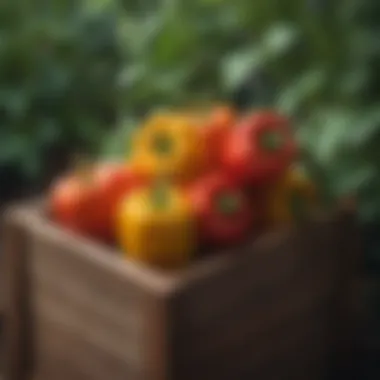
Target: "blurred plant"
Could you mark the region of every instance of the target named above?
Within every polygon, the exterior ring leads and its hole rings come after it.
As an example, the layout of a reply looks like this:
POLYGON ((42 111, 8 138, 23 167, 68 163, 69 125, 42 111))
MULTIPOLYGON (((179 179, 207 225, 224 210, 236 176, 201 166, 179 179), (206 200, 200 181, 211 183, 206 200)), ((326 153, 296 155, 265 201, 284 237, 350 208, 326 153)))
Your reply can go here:
POLYGON ((45 1, 41 0, 28 1, 0 2, 0 189, 0 198, 6 196, 20 186, 30 186, 42 180, 53 162, 61 159, 61 154, 78 149, 94 150, 99 143, 105 126, 114 123, 117 93, 114 77, 119 61, 114 31, 115 15, 110 9, 103 8, 101 12, 89 7, 85 1, 45 1))
POLYGON ((379 185, 380 163, 378 149, 380 138, 379 60, 380 56, 378 27, 372 20, 380 20, 380 8, 377 1, 369 0, 362 1, 350 0, 337 2, 319 1, 304 3, 295 1, 288 1, 288 5, 295 4, 293 14, 287 20, 280 16, 273 17, 268 26, 258 32, 260 36, 253 52, 259 59, 258 66, 270 73, 275 82, 275 91, 271 102, 294 117, 297 123, 299 137, 303 145, 323 169, 326 176, 326 185, 331 194, 337 196, 355 193, 359 198, 363 220, 374 220, 380 218, 380 194, 377 190, 379 185))
POLYGON ((363 220, 380 219, 380 158, 378 149, 380 142, 380 71, 379 61, 380 55, 378 26, 380 6, 377 0, 345 0, 339 1, 317 0, 234 0, 195 0, 182 2, 166 0, 132 2, 124 0, 124 10, 119 21, 119 40, 125 63, 117 82, 124 94, 119 108, 129 117, 142 115, 157 106, 217 100, 232 100, 244 107, 257 106, 276 106, 294 118, 300 140, 317 166, 321 167, 324 174, 325 184, 332 197, 355 192, 359 196, 363 220))

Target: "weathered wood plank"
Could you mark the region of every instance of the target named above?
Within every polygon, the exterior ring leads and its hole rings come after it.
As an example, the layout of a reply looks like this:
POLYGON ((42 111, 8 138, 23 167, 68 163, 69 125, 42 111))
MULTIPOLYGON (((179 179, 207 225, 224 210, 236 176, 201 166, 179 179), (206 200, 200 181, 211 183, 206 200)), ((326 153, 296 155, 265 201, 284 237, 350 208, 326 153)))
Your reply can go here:
MULTIPOLYGON (((339 265, 350 245, 342 241, 342 233, 356 227, 349 221, 347 226, 340 218, 317 219, 301 227, 267 236, 255 243, 235 248, 235 252, 231 252, 196 263, 188 269, 174 273, 159 272, 121 259, 115 250, 72 235, 52 225, 43 213, 43 209, 38 208, 32 212, 25 213, 24 225, 28 232, 28 245, 24 248, 29 260, 26 273, 18 271, 17 262, 12 262, 11 271, 16 277, 11 283, 13 302, 22 291, 31 303, 34 362, 34 376, 40 380, 124 379, 141 380, 222 380, 259 378, 263 380, 276 380, 280 378, 318 380, 325 372, 329 354, 333 348, 340 347, 347 328, 335 335, 337 316, 344 319, 344 310, 350 313, 354 264, 343 269, 339 265), (20 277, 30 278, 30 287, 20 287, 20 277), (300 356, 303 365, 297 365, 300 356)), ((12 309, 16 318, 26 319, 27 312, 19 307, 12 309)), ((19 364, 22 352, 18 349, 12 352, 19 364)), ((6 380, 27 380, 24 375, 18 378, 13 375, 6 380)))

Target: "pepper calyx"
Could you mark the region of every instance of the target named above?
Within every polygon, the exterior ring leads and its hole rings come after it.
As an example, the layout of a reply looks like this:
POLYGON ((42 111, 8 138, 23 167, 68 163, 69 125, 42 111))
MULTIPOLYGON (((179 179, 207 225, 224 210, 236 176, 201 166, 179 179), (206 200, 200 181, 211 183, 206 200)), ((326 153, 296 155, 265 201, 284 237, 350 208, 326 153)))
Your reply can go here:
POLYGON ((241 205, 241 198, 236 194, 230 193, 226 193, 218 196, 216 200, 217 208, 220 213, 224 215, 232 215, 234 214, 240 209, 241 205))
POLYGON ((275 152, 279 150, 283 147, 284 143, 284 137, 280 132, 276 131, 267 131, 263 133, 262 134, 259 139, 260 146, 265 150, 269 152, 275 152))
POLYGON ((163 134, 158 134, 153 137, 153 147, 154 151, 160 155, 167 155, 171 153, 173 148, 173 143, 172 139, 169 135, 162 133, 163 134))

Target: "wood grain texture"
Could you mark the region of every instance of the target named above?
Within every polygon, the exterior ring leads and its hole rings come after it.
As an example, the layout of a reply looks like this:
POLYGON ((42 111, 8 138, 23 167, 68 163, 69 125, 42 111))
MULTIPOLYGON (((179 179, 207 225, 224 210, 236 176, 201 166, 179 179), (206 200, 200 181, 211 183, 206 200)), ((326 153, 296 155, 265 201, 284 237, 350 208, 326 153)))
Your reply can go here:
MULTIPOLYGON (((332 351, 343 350, 344 344, 354 344, 350 336, 353 328, 353 291, 359 248, 351 239, 356 229, 351 212, 317 219, 301 227, 268 235, 257 241, 196 263, 184 271, 167 273, 153 270, 124 260, 114 250, 72 235, 52 225, 45 216, 41 205, 23 211, 23 227, 27 235, 27 246, 14 248, 15 241, 26 241, 18 237, 15 226, 11 226, 10 251, 29 259, 24 261, 24 270, 20 270, 20 261, 12 260, 9 266, 13 279, 10 283, 10 305, 15 321, 30 321, 33 334, 33 376, 40 380, 81 379, 146 380, 196 380, 271 379, 313 380, 323 379, 332 351), (30 309, 20 307, 21 296, 30 302, 30 309), (346 254, 353 258, 348 266, 341 265, 346 254), (29 286, 21 286, 26 277, 29 286)), ((19 363, 24 354, 18 345, 26 337, 21 322, 12 327, 13 339, 8 341, 13 363, 19 363)), ((6 380, 27 380, 26 376, 10 372, 6 380)))
MULTIPOLYGON (((26 274, 21 272, 19 262, 13 262, 10 266, 13 279, 10 286, 12 290, 11 300, 17 307, 10 307, 11 313, 19 318, 26 316, 19 306, 20 293, 29 300, 32 316, 30 330, 34 333, 33 350, 34 358, 33 367, 34 375, 43 379, 59 378, 65 376, 74 380, 87 378, 140 379, 156 379, 166 378, 162 352, 164 345, 164 328, 160 326, 163 319, 166 293, 174 281, 158 273, 131 263, 127 263, 113 252, 57 229, 33 207, 22 212, 22 219, 28 233, 27 249, 22 251, 28 258, 27 276, 29 281, 28 288, 21 287, 21 282, 26 278, 26 274), (152 343, 152 336, 156 336, 156 341, 152 343)), ((11 356, 20 364, 20 341, 26 333, 20 328, 21 324, 17 323, 14 329, 9 323, 9 328, 14 332, 7 345, 10 349, 16 342, 18 349, 13 349, 11 356)), ((12 224, 9 242, 15 244, 20 241, 19 236, 14 236, 18 229, 12 224)), ((7 375, 7 379, 15 380, 28 377, 12 372, 7 375)), ((9 252, 15 252, 14 248, 8 248, 9 252)))
MULTIPOLYGON (((77 253, 75 245, 61 246, 47 236, 35 234, 30 252, 31 256, 31 277, 34 290, 32 304, 36 322, 34 328, 38 339, 35 346, 36 356, 36 369, 43 371, 48 367, 47 374, 54 378, 55 371, 61 373, 72 371, 66 375, 74 380, 83 378, 83 376, 96 380, 108 376, 115 380, 130 379, 149 379, 152 375, 148 353, 151 341, 149 334, 150 317, 154 319, 151 305, 155 300, 148 291, 123 274, 108 272, 94 260, 89 260, 77 253), (47 355, 62 359, 64 366, 50 366, 51 360, 46 360, 47 355), (73 367, 78 369, 77 375, 73 372, 73 367)), ((110 255, 105 250, 102 255, 110 255)))

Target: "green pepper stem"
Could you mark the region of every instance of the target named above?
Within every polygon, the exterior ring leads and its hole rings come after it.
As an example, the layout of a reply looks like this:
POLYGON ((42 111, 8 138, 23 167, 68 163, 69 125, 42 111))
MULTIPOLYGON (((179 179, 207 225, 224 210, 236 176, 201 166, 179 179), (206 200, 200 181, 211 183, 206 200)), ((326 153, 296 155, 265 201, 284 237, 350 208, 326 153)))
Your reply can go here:
POLYGON ((224 194, 217 198, 217 205, 218 209, 222 214, 227 215, 231 215, 237 212, 241 206, 241 202, 240 197, 234 194, 224 194))
POLYGON ((154 141, 154 149, 157 153, 161 155, 165 155, 169 154, 172 150, 173 142, 170 136, 169 136, 163 134, 155 136, 154 141))
POLYGON ((275 131, 270 131, 263 133, 260 139, 260 145, 267 151, 274 152, 278 150, 282 147, 283 143, 283 137, 279 132, 275 131))

